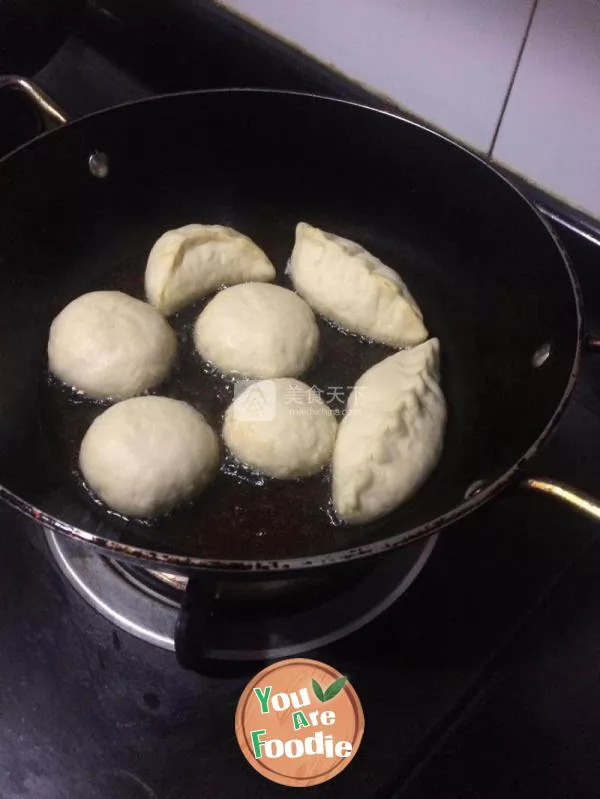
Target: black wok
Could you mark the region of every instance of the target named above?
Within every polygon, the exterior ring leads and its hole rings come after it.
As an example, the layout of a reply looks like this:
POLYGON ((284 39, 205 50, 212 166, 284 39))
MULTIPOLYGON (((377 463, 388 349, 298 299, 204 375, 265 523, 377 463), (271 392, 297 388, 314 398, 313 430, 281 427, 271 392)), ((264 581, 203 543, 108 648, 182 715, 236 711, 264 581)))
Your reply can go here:
MULTIPOLYGON (((514 480, 555 426, 573 389, 581 352, 581 309, 576 281, 560 243, 534 207, 490 165, 438 134, 396 116, 349 103, 306 95, 255 90, 188 92, 125 105, 69 123, 26 144, 0 162, 0 377, 0 498, 44 526, 101 547, 113 554, 175 569, 285 574, 373 556, 431 534, 476 508, 514 480), (260 487, 224 474, 197 504, 151 526, 121 521, 93 503, 77 482, 75 451, 86 425, 103 407, 74 402, 47 379, 45 346, 51 318, 72 298, 94 288, 121 288, 141 296, 145 258, 154 240, 166 229, 195 221, 229 224, 256 239, 283 274, 299 219, 361 242, 403 276, 420 304, 430 331, 442 341, 444 388, 450 411, 445 451, 437 471, 413 499, 381 522, 361 527, 333 526, 325 513, 326 484, 269 483, 260 487)), ((323 324, 325 359, 312 377, 322 382, 350 381, 388 352, 348 338, 323 324)), ((176 380, 156 392, 186 397, 185 380, 176 380)), ((204 407, 198 392, 189 398, 217 424, 221 406, 204 407)), ((184 357, 177 378, 191 378, 202 370, 184 357)), ((174 322, 185 346, 189 318, 174 322)))

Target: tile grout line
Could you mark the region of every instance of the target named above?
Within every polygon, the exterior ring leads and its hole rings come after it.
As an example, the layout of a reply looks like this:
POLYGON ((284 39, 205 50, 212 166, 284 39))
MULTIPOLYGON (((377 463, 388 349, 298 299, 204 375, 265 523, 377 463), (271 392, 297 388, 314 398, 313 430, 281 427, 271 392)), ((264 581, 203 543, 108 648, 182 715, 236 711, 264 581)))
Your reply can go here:
POLYGON ((534 0, 529 18, 511 77, 509 83, 500 111, 497 123, 495 127, 490 146, 487 155, 490 160, 493 156, 493 153, 499 133, 513 88, 529 36, 538 5, 539 0, 534 0))

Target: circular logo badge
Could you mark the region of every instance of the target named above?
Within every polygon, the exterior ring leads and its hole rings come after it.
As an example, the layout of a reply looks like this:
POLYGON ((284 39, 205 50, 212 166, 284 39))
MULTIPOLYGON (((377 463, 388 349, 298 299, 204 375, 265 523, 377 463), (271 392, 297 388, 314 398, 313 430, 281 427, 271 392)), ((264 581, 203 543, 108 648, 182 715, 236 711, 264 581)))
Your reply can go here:
POLYGON ((342 771, 355 756, 361 741, 365 724, 360 700, 347 678, 330 666, 314 660, 298 658, 281 661, 266 668, 253 678, 242 693, 236 710, 236 736, 243 753, 250 764, 261 774, 272 781, 286 786, 307 787, 328 781, 342 771))

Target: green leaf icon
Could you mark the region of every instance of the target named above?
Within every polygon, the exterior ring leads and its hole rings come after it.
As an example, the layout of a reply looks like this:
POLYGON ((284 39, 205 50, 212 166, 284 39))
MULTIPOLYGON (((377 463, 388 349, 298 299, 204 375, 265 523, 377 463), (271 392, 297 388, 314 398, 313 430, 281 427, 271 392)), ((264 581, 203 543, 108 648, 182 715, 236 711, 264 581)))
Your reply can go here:
POLYGON ((346 677, 337 678, 333 683, 331 683, 324 693, 319 683, 313 677, 312 684, 313 692, 317 698, 322 702, 326 702, 334 698, 343 688, 347 681, 346 677))
POLYGON ((312 681, 312 685, 313 691, 315 695, 321 702, 325 701, 324 695, 321 687, 319 683, 313 677, 312 681))
POLYGON ((326 690, 324 694, 324 702, 328 701, 334 698, 343 688, 347 681, 347 678, 343 676, 343 677, 336 679, 326 690))

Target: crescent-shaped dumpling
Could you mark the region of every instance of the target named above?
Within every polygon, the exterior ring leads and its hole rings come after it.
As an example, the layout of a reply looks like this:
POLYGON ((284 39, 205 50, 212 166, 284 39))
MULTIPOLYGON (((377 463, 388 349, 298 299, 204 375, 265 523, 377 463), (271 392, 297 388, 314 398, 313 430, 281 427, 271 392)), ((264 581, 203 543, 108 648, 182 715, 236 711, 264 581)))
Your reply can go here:
POLYGON ((154 244, 148 258, 145 274, 145 290, 148 301, 167 317, 187 305, 221 287, 251 281, 269 282, 275 278, 275 269, 266 255, 250 238, 229 227, 217 225, 192 224, 165 232, 154 244))
POLYGON ((320 314, 351 332, 357 333, 375 341, 397 348, 415 345, 426 340, 428 335, 419 307, 398 274, 358 244, 349 240, 323 231, 302 222, 297 225, 295 245, 290 260, 290 274, 296 291, 320 314))
POLYGON ((442 451, 446 417, 446 404, 439 383, 439 341, 432 339, 416 347, 399 352, 378 363, 359 378, 348 401, 348 410, 340 426, 334 450, 332 473, 333 502, 337 515, 343 520, 354 524, 368 522, 389 513, 415 493, 429 476, 437 464, 442 451))

